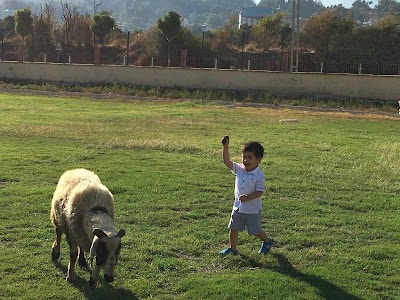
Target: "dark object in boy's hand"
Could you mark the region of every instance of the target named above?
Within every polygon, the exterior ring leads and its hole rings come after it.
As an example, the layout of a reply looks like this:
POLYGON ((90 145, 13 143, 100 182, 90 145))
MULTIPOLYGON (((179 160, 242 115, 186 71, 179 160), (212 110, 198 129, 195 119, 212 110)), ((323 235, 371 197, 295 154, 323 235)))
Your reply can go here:
POLYGON ((221 141, 221 142, 224 146, 226 142, 229 141, 229 136, 224 136, 221 141))

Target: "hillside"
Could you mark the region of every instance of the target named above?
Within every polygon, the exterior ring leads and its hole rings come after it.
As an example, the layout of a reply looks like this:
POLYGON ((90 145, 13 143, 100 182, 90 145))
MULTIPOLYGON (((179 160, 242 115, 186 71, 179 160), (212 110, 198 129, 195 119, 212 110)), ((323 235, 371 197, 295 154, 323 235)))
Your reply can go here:
MULTIPOLYGON (((173 11, 177 12, 188 21, 189 27, 196 28, 197 32, 201 31, 201 26, 206 23, 208 28, 219 28, 224 26, 228 21, 230 16, 237 15, 240 8, 258 5, 269 7, 275 7, 282 12, 287 12, 290 17, 292 10, 291 2, 284 0, 170 0, 58 0, 0 0, 0 19, 4 19, 8 15, 13 15, 16 10, 28 7, 35 13, 42 10, 45 3, 50 4, 54 9, 57 18, 62 19, 62 3, 71 7, 76 7, 80 14, 88 14, 92 15, 96 12, 105 10, 110 11, 122 30, 126 31, 130 31, 138 29, 147 29, 154 26, 159 18, 163 18, 168 12, 173 11)), ((376 16, 382 16, 389 13, 400 15, 400 5, 398 0, 374 0, 370 2, 363 0, 304 0, 301 5, 300 16, 302 19, 306 19, 328 6, 340 3, 347 6, 351 6, 349 2, 354 2, 358 1, 356 7, 359 11, 352 15, 354 19, 363 22, 376 16), (375 13, 371 13, 373 9, 378 11, 375 13)), ((343 15, 347 15, 349 11, 343 10, 343 15)))
MULTIPOLYGON (((210 17, 216 25, 222 26, 231 15, 236 15, 238 10, 243 7, 255 6, 254 0, 150 0, 69 0, 62 3, 69 3, 77 6, 80 12, 92 14, 95 10, 99 11, 103 10, 112 11, 113 16, 124 29, 130 30, 139 28, 146 29, 155 25, 158 19, 163 17, 170 11, 175 11, 187 19, 191 25, 206 23, 210 17)), ((14 11, 29 6, 33 12, 39 9, 41 4, 50 2, 45 0, 4 0, 0 2, 0 9, 4 10, 7 9, 14 11)), ((61 1, 54 0, 53 3, 59 15, 61 13, 61 1)))

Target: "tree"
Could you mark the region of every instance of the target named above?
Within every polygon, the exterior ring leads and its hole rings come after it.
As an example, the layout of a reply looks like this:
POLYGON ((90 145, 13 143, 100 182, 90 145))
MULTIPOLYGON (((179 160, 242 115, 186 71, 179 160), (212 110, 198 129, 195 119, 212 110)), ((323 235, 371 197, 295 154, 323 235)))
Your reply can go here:
POLYGON ((18 10, 15 14, 14 18, 15 20, 15 28, 16 32, 20 34, 23 39, 30 34, 32 34, 33 30, 33 19, 31 15, 31 11, 28 9, 21 9, 23 10, 18 10))
POLYGON ((102 11, 94 16, 93 16, 90 28, 95 35, 99 39, 99 43, 102 45, 104 43, 104 39, 106 35, 110 33, 116 26, 116 22, 114 18, 111 16, 111 12, 103 11, 102 11))
POLYGON ((334 46, 338 44, 340 38, 347 34, 351 33, 354 27, 354 21, 350 18, 343 18, 332 9, 328 9, 313 16, 305 22, 301 39, 303 41, 303 45, 309 49, 315 51, 316 55, 326 63, 329 61, 329 56, 332 51, 334 46))
POLYGON ((382 30, 387 30, 396 33, 400 33, 400 16, 388 15, 385 16, 377 21, 373 26, 374 27, 375 27, 382 30))
POLYGON ((209 14, 206 18, 206 24, 212 28, 219 28, 223 26, 224 24, 224 20, 221 15, 215 14, 209 14))
POLYGON ((79 47, 81 45, 85 46, 92 45, 91 41, 92 39, 92 35, 90 27, 91 21, 91 16, 88 14, 84 15, 79 15, 77 18, 75 26, 76 43, 79 47))
POLYGON ((388 14, 389 13, 396 16, 400 16, 400 2, 399 2, 395 0, 379 0, 378 4, 375 7, 375 8, 380 16, 383 16, 388 14))
POLYGON ((355 0, 352 4, 352 9, 365 10, 369 10, 371 9, 370 6, 372 3, 372 1, 364 0, 355 0))
POLYGON ((289 41, 291 40, 292 28, 289 27, 289 24, 285 24, 281 29, 280 36, 281 34, 281 56, 286 45, 288 45, 289 41))
POLYGON ((360 0, 355 0, 352 5, 350 9, 353 19, 358 21, 362 23, 366 21, 366 20, 369 16, 371 12, 371 10, 370 6, 372 3, 372 1, 360 0))
POLYGON ((224 27, 219 29, 213 30, 214 40, 212 46, 212 50, 218 51, 223 52, 221 51, 226 51, 231 49, 233 45, 239 45, 241 40, 240 33, 238 26, 238 16, 231 16, 228 23, 224 27))
POLYGON ((64 36, 63 43, 65 44, 69 44, 71 43, 73 39, 72 34, 74 31, 76 23, 76 21, 79 16, 78 8, 77 6, 73 6, 67 3, 63 3, 61 0, 62 13, 63 21, 64 21, 63 26, 64 36))
POLYGON ((4 20, 0 20, 0 29, 3 36, 4 37, 8 36, 9 35, 15 35, 15 21, 14 16, 7 16, 4 20))
MULTIPOLYGON (((31 11, 28 9, 21 9, 23 10, 18 10, 15 14, 14 19, 15 17, 15 29, 18 34, 20 34, 23 40, 23 46, 24 48, 25 41, 25 37, 33 33, 33 19, 31 15, 31 11)), ((22 60, 24 59, 22 56, 22 60)))
POLYGON ((253 38, 262 49, 268 51, 272 46, 278 47, 281 43, 281 35, 282 31, 286 24, 285 19, 286 14, 282 13, 278 13, 272 16, 267 16, 260 20, 253 26, 251 30, 253 38))
POLYGON ((391 63, 400 61, 400 53, 399 49, 400 41, 400 16, 395 16, 389 14, 380 19, 374 24, 370 27, 371 31, 375 32, 375 38, 370 41, 369 47, 373 46, 376 52, 375 56, 377 63, 391 63))
POLYGON ((53 30, 56 28, 57 22, 56 18, 54 13, 55 9, 53 5, 49 3, 45 3, 43 7, 41 4, 38 13, 38 15, 34 16, 34 33, 35 39, 32 41, 36 50, 35 53, 42 55, 44 53, 52 53, 55 47, 52 39, 53 30))
POLYGON ((181 17, 178 13, 174 11, 170 11, 163 19, 160 18, 157 23, 158 27, 164 35, 168 42, 168 66, 170 66, 171 52, 171 45, 172 41, 180 32, 182 28, 181 27, 181 17))
POLYGON ((345 52, 348 58, 352 58, 360 63, 364 64, 370 68, 369 72, 376 74, 378 74, 378 66, 384 64, 391 64, 400 61, 400 53, 399 49, 400 41, 400 29, 397 24, 400 24, 400 18, 392 15, 388 15, 380 19, 372 25, 358 28, 354 33, 354 38, 351 44, 353 46, 345 52))
POLYGON ((162 19, 160 18, 157 23, 159 28, 165 36, 167 40, 173 39, 180 31, 181 29, 181 17, 177 12, 173 11, 171 11, 162 19))

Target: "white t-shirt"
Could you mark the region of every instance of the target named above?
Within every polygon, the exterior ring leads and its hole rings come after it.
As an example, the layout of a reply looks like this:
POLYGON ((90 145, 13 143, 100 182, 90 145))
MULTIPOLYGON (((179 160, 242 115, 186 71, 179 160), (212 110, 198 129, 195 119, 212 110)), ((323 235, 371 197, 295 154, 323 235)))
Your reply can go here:
POLYGON ((265 191, 265 178, 263 173, 259 167, 250 172, 247 172, 243 164, 233 163, 232 173, 236 175, 235 186, 235 199, 233 207, 234 210, 239 210, 239 212, 249 214, 254 214, 259 213, 262 207, 262 198, 261 196, 252 200, 243 202, 239 201, 239 196, 243 194, 248 195, 254 192, 259 191, 265 191))

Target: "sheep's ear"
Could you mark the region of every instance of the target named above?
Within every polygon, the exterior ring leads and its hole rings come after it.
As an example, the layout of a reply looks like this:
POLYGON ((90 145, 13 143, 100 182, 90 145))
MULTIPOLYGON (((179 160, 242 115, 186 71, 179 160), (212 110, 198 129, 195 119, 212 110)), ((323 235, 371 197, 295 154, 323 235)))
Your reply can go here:
POLYGON ((97 228, 96 227, 93 231, 93 234, 99 238, 102 239, 100 238, 104 238, 108 236, 101 230, 97 228))
POLYGON ((125 234, 125 230, 124 229, 120 229, 116 236, 117 237, 122 238, 125 234))
POLYGON ((92 242, 92 244, 90 248, 90 263, 92 266, 93 258, 95 257, 96 253, 96 251, 99 239, 97 236, 95 236, 92 242))

